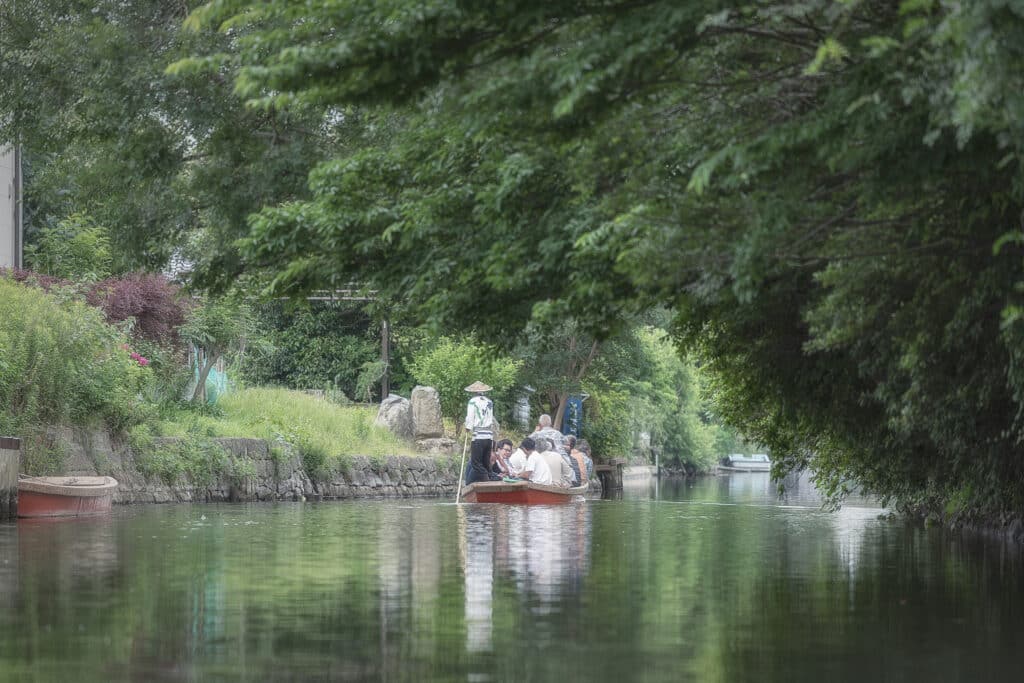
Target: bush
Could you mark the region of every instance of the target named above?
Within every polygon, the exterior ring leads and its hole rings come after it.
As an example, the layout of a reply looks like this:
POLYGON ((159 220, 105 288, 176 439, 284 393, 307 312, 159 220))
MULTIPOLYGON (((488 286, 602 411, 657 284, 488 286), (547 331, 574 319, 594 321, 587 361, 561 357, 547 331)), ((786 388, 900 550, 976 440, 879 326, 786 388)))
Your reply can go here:
POLYGON ((631 451, 633 434, 631 416, 630 395, 618 387, 602 383, 598 384, 585 383, 583 389, 589 396, 586 403, 586 416, 582 435, 588 442, 591 447, 591 453, 596 462, 610 458, 627 456, 631 451))
POLYGON ((512 406, 512 390, 515 386, 519 368, 518 362, 486 346, 468 342, 457 341, 446 337, 433 346, 414 354, 410 367, 412 375, 419 384, 434 387, 439 393, 443 414, 456 420, 457 425, 461 423, 468 397, 463 389, 478 379, 493 387, 491 394, 500 422, 509 425, 512 406))
POLYGON ((151 441, 148 447, 135 451, 136 466, 143 475, 148 478, 157 477, 169 486, 184 478, 198 486, 209 486, 221 476, 237 477, 250 476, 246 467, 237 461, 222 447, 211 438, 193 430, 183 438, 177 441, 155 445, 151 441))
MULTIPOLYGON (((379 392, 379 379, 384 367, 369 367, 380 360, 380 334, 377 324, 360 308, 349 302, 311 302, 306 306, 293 308, 280 301, 263 304, 258 309, 259 332, 263 342, 260 348, 253 349, 251 343, 240 368, 245 380, 252 384, 271 384, 296 389, 338 389, 354 400, 367 400, 368 392, 374 396, 379 392)), ((391 371, 394 376, 395 361, 393 357, 391 371)))
POLYGON ((50 292, 61 299, 79 299, 102 310, 109 324, 128 323, 128 332, 135 341, 144 340, 165 345, 174 345, 178 343, 177 329, 184 323, 191 305, 178 286, 160 274, 134 273, 85 284, 28 270, 0 268, 0 277, 50 292))
POLYGON ((151 377, 143 388, 142 399, 157 413, 173 410, 184 403, 184 396, 189 385, 193 380, 193 370, 188 366, 186 350, 157 342, 137 338, 131 342, 130 349, 148 360, 147 368, 151 377))
POLYGON ((17 284, 8 279, 0 278, 0 402, 8 423, 15 422, 14 427, 27 424, 95 424, 97 417, 113 427, 122 427, 128 424, 137 407, 136 396, 146 377, 146 370, 131 359, 124 347, 127 341, 121 332, 105 323, 99 311, 77 302, 59 302, 45 292, 17 284))
POLYGON ((98 225, 85 214, 72 214, 53 226, 44 227, 33 244, 25 245, 25 262, 34 270, 50 276, 91 282, 109 277, 112 271, 112 259, 108 229, 98 225))
POLYGON ((144 273, 132 273, 119 277, 106 279, 96 284, 87 296, 89 303, 102 309, 108 322, 115 324, 132 319, 130 333, 135 340, 145 340, 165 346, 174 346, 178 344, 178 328, 185 323, 190 305, 178 286, 172 283, 164 275, 144 273))
POLYGON ((0 432, 29 436, 28 447, 37 444, 40 449, 60 449, 46 435, 48 427, 61 425, 108 426, 117 432, 141 420, 143 410, 137 395, 149 379, 148 370, 132 359, 125 347, 127 340, 120 331, 104 322, 99 311, 76 301, 61 301, 41 290, 19 284, 8 278, 0 278, 0 432))

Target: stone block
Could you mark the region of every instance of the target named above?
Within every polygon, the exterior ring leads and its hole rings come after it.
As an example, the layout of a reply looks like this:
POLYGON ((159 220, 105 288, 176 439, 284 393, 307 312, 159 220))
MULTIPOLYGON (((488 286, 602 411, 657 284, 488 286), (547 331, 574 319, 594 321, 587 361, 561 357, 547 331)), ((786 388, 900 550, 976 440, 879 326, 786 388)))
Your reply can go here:
POLYGON ((416 386, 411 393, 411 403, 414 428, 414 438, 419 439, 435 438, 443 436, 443 423, 439 395, 436 388, 424 386, 416 386))
POLYGON ((418 439, 415 444, 417 451, 433 455, 447 455, 455 452, 457 443, 455 440, 447 437, 437 437, 439 438, 418 439))
POLYGON ((409 400, 397 395, 391 394, 381 402, 374 424, 385 427, 401 439, 412 440, 414 436, 414 430, 411 404, 409 400))

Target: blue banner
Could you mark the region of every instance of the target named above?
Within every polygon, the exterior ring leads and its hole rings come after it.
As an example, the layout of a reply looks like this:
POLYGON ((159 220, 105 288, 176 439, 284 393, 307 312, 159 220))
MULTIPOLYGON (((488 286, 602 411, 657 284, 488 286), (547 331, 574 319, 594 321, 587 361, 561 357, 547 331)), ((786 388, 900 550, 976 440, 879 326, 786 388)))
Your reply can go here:
POLYGON ((583 419, 583 398, 580 396, 570 396, 567 401, 562 423, 562 434, 571 434, 579 438, 581 431, 583 419))

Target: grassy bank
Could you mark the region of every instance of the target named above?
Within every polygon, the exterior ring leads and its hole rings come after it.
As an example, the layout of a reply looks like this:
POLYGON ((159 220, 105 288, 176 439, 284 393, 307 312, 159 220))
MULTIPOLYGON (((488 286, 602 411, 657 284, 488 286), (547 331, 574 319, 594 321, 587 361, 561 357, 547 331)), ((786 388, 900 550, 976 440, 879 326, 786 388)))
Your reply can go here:
POLYGON ((264 387, 245 389, 225 396, 219 401, 215 413, 201 414, 186 410, 171 413, 155 425, 154 435, 164 436, 243 437, 263 439, 280 444, 283 449, 291 446, 299 450, 308 472, 321 472, 337 469, 348 456, 359 455, 376 457, 413 454, 412 448, 386 429, 373 425, 376 409, 360 406, 344 406, 300 392, 285 389, 264 387))

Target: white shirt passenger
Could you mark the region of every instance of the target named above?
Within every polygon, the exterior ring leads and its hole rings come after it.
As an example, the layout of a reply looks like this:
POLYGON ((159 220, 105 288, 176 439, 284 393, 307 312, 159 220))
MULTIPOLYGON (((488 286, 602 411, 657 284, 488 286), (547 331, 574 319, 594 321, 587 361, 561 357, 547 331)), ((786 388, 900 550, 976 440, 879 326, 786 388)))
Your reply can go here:
POLYGON ((528 458, 526 462, 525 471, 531 471, 532 475, 529 481, 544 485, 552 485, 552 473, 544 457, 535 451, 528 458))
POLYGON ((512 475, 519 475, 525 468, 527 461, 527 457, 524 451, 520 447, 508 458, 508 462, 512 475))
POLYGON ((552 485, 566 487, 571 487, 572 479, 571 467, 564 463, 561 455, 556 451, 545 451, 542 455, 548 464, 552 477, 552 485), (567 482, 563 468, 568 471, 569 477, 567 482))

